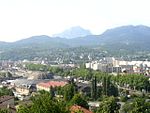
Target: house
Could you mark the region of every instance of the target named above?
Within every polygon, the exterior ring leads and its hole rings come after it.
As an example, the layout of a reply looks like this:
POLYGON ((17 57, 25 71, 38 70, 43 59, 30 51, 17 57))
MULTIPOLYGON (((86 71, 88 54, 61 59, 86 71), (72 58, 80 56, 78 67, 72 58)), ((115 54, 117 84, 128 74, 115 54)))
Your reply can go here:
POLYGON ((31 94, 31 93, 36 91, 36 83, 40 82, 36 80, 19 79, 17 79, 13 81, 12 80, 11 85, 15 90, 14 89, 14 94, 22 95, 26 96, 31 94))
POLYGON ((20 100, 24 100, 26 98, 30 97, 30 96, 32 93, 37 91, 36 86, 36 84, 43 81, 44 80, 35 80, 21 79, 17 79, 13 81, 12 81, 10 85, 14 90, 13 89, 14 96, 19 98, 20 100))
POLYGON ((16 92, 21 95, 25 95, 26 96, 31 94, 31 93, 36 91, 36 86, 32 84, 33 85, 22 84, 24 85, 16 86, 15 88, 16 92))
POLYGON ((42 90, 48 91, 49 93, 51 86, 53 88, 58 87, 62 87, 66 85, 67 83, 68 85, 68 82, 62 81, 50 81, 48 82, 43 82, 39 83, 36 85, 37 91, 42 90))
POLYGON ((77 105, 73 105, 73 107, 72 105, 70 109, 71 113, 81 113, 79 112, 84 113, 93 113, 93 112, 87 109, 77 105))

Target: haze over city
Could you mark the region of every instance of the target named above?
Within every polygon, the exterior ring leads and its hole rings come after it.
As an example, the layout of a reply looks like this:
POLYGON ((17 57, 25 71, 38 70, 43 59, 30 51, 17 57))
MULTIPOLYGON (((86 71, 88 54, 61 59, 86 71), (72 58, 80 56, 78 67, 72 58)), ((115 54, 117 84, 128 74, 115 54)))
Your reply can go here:
POLYGON ((107 29, 113 28, 118 26, 127 25, 138 25, 140 24, 150 26, 149 19, 150 21, 150 15, 148 11, 150 10, 149 4, 150 2, 149 0, 112 0, 0 0, 0 12, 1 16, 0 21, 0 41, 5 41, 10 42, 36 35, 47 35, 52 36, 52 35, 63 31, 73 26, 80 26, 86 29, 88 29, 94 34, 100 34, 107 29))

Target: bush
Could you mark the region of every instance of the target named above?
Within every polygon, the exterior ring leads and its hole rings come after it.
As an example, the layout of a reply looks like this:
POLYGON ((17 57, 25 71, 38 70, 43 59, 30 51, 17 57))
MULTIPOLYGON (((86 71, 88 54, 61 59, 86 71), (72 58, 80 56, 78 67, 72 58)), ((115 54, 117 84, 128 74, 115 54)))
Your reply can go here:
POLYGON ((121 102, 126 102, 128 100, 127 96, 121 96, 120 99, 121 102))

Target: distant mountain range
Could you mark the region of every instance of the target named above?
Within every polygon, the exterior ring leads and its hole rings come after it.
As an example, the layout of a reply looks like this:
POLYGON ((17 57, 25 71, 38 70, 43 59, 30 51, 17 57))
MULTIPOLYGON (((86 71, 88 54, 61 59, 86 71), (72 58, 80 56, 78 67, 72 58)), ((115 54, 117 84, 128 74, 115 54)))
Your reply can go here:
POLYGON ((115 47, 117 49, 124 49, 137 50, 141 51, 139 50, 149 50, 150 52, 150 27, 145 26, 141 25, 135 26, 129 25, 131 26, 124 26, 111 29, 108 30, 103 33, 104 34, 99 35, 99 37, 101 44, 108 46, 111 48, 115 47))
MULTIPOLYGON (((14 42, 13 44, 18 45, 38 45, 42 44, 51 46, 51 47, 55 46, 54 47, 60 46, 61 47, 69 47, 84 46, 105 45, 107 46, 112 45, 116 46, 122 44, 120 45, 129 46, 136 45, 140 47, 144 47, 146 46, 150 47, 149 45, 150 39, 150 27, 144 26, 143 25, 135 26, 129 25, 131 26, 124 26, 111 29, 105 31, 103 34, 99 35, 90 35, 83 37, 71 38, 71 39, 55 37, 55 38, 44 35, 38 36, 34 36, 27 39, 22 40, 14 42)), ((73 27, 72 31, 74 29, 73 27)), ((148 49, 150 49, 149 47, 148 49)), ((76 27, 75 28, 76 30, 76 27)))
POLYGON ((89 30, 83 29, 83 28, 79 26, 74 26, 76 27, 73 27, 64 31, 63 32, 58 34, 54 34, 53 37, 58 37, 70 39, 80 37, 84 37, 89 35, 93 35, 92 34, 89 30))
MULTIPOLYGON (((145 51, 150 51, 150 27, 145 26, 141 25, 135 26, 130 25, 128 26, 123 26, 111 29, 106 30, 105 32, 100 35, 90 35, 91 33, 87 31, 86 36, 84 37, 79 36, 81 37, 73 38, 75 37, 74 33, 73 35, 69 40, 69 37, 64 38, 56 37, 51 37, 44 35, 39 36, 35 36, 25 39, 10 43, 2 42, 0 42, 0 51, 2 51, 4 53, 9 53, 9 51, 14 51, 18 50, 23 51, 20 49, 27 49, 24 51, 33 50, 34 52, 37 51, 42 51, 47 50, 51 48, 68 48, 84 46, 85 47, 101 47, 108 50, 113 50, 117 51, 121 50, 130 51, 142 51, 147 50, 145 51)), ((78 29, 83 29, 79 27, 76 27, 71 29, 71 32, 75 33, 76 32, 77 35, 75 36, 77 36, 81 33, 78 33, 78 29), (72 31, 74 30, 75 28, 75 31, 72 31)), ((79 30, 80 31, 85 31, 83 30, 79 30)), ((64 36, 62 35, 61 35, 62 37, 64 36)))

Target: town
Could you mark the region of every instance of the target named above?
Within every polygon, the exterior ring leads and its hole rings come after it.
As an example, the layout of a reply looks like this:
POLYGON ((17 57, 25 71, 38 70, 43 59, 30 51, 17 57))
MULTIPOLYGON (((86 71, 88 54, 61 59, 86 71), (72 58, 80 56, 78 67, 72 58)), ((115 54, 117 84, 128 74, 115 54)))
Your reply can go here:
POLYGON ((20 61, 0 61, 0 82, 1 80, 0 89, 0 109, 8 109, 10 113, 15 113, 21 110, 20 106, 28 106, 32 103, 31 98, 35 98, 42 94, 39 93, 42 91, 48 92, 51 97, 57 99, 55 100, 64 101, 69 103, 71 102, 69 109, 72 113, 77 113, 73 110, 80 110, 84 113, 90 113, 94 112, 98 113, 104 105, 102 103, 107 100, 104 100, 109 98, 116 102, 116 110, 124 113, 128 108, 127 106, 129 102, 133 104, 136 102, 136 97, 145 98, 145 103, 149 105, 150 97, 150 61, 126 61, 118 58, 110 57, 105 57, 97 61, 92 61, 82 64, 51 64, 43 60, 41 61, 30 61, 26 60, 20 61), (77 100, 73 100, 76 98, 85 101, 86 104, 81 103, 77 100))
POLYGON ((0 83, 0 113, 150 113, 150 12, 150 0, 0 0, 0 83))

